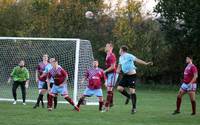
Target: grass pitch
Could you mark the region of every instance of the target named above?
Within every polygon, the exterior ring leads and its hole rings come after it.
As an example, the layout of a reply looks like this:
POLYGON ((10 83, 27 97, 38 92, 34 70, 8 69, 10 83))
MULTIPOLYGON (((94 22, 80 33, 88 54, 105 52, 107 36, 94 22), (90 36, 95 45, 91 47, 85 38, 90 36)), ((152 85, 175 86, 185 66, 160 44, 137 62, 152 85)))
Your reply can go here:
POLYGON ((28 103, 24 107, 20 102, 16 105, 14 105, 10 102, 0 102, 0 125, 199 125, 200 123, 200 106, 200 96, 197 95, 197 116, 190 116, 191 111, 191 107, 189 99, 187 95, 183 98, 181 114, 175 116, 171 115, 175 108, 176 95, 177 91, 166 88, 158 89, 138 88, 137 92, 137 100, 138 98, 137 107, 137 113, 133 115, 130 114, 131 104, 127 105, 124 105, 125 98, 117 92, 115 92, 115 104, 113 108, 108 112, 102 113, 98 111, 98 106, 81 106, 81 112, 76 112, 72 111, 72 107, 70 105, 58 104, 58 108, 49 113, 46 109, 39 108, 37 109, 32 109, 33 103, 28 103))

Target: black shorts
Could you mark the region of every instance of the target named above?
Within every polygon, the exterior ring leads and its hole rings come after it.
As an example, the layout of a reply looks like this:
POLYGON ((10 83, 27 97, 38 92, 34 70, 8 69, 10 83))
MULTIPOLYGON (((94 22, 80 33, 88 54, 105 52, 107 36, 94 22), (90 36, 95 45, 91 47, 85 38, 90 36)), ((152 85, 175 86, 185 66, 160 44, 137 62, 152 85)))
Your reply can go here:
POLYGON ((50 83, 50 88, 52 88, 54 83, 50 83))
POLYGON ((136 86, 136 82, 137 78, 136 74, 132 75, 125 75, 127 74, 123 75, 123 76, 119 83, 119 86, 131 88, 135 88, 136 86))
POLYGON ((47 82, 45 82, 42 87, 42 89, 46 89, 47 91, 48 87, 47 82))

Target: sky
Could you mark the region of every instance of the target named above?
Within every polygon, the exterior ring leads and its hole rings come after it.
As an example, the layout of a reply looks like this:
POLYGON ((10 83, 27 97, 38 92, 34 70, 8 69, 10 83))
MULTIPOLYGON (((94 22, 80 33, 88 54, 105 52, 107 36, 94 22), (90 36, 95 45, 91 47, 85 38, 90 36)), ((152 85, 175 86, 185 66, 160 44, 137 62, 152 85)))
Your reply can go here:
MULTIPOLYGON (((157 3, 155 0, 135 0, 138 1, 142 1, 143 5, 142 3, 142 12, 143 14, 147 14, 147 13, 151 15, 153 15, 153 10, 157 3)), ((112 9, 114 9, 118 0, 104 0, 106 4, 107 2, 107 4, 111 3, 112 9)), ((121 0, 121 6, 127 5, 126 4, 127 0, 121 0)))

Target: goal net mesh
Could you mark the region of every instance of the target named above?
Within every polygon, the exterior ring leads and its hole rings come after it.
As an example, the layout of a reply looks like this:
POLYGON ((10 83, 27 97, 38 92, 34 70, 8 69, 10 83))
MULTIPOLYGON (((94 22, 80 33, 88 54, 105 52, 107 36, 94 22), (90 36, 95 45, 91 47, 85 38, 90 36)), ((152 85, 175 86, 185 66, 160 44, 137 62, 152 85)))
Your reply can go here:
MULTIPOLYGON (((69 74, 68 86, 69 96, 77 102, 78 99, 83 92, 86 87, 87 83, 86 82, 82 84, 80 82, 83 77, 84 77, 84 73, 86 69, 92 66, 93 55, 90 41, 86 40, 74 39, 70 39, 48 38, 24 38, 4 37, 0 37, 0 100, 12 101, 12 82, 8 85, 7 81, 13 68, 18 65, 20 60, 25 60, 25 65, 30 73, 30 82, 29 87, 27 90, 27 94, 26 98, 27 102, 35 102, 37 98, 38 94, 37 84, 35 80, 35 73, 38 63, 42 61, 42 54, 48 54, 50 58, 57 58, 60 64, 69 74)), ((87 104, 97 104, 97 99, 94 97, 86 100, 87 104)), ((17 96, 18 100, 21 100, 21 92, 20 85, 17 91, 17 96)), ((59 96, 59 103, 65 103, 65 101, 59 96)))

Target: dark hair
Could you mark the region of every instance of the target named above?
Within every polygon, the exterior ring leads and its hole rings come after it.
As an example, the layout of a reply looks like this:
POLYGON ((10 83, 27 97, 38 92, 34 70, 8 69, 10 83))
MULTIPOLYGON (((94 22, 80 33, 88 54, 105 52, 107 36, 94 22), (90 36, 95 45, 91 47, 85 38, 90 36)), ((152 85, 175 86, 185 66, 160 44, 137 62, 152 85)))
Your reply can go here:
POLYGON ((127 52, 128 51, 128 47, 125 45, 124 45, 120 47, 124 52, 127 52))
POLYGON ((191 59, 192 60, 193 60, 193 56, 191 55, 186 56, 191 59))
POLYGON ((56 58, 55 57, 53 62, 58 62, 58 59, 56 58))
POLYGON ((43 54, 44 57, 46 55, 49 56, 48 54, 43 54))
POLYGON ((106 44, 108 44, 112 47, 114 47, 113 43, 114 42, 110 41, 106 44))

